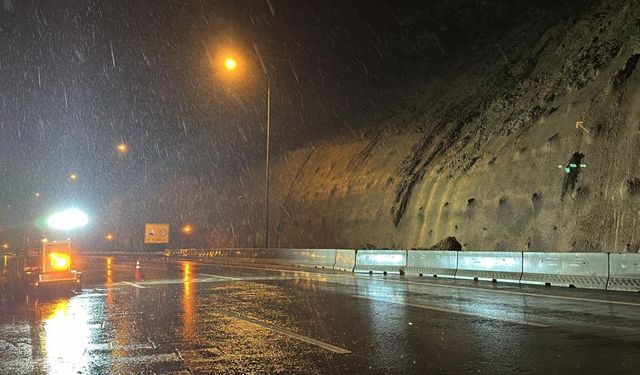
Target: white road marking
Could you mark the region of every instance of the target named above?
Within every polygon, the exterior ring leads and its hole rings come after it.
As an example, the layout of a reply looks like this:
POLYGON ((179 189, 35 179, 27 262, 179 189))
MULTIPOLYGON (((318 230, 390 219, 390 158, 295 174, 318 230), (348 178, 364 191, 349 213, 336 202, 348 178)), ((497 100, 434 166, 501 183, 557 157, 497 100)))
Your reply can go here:
POLYGON ((225 279, 230 280, 242 280, 241 278, 231 277, 216 275, 204 273, 199 273, 200 275, 209 277, 225 279))
POLYGON ((90 352, 101 351, 119 351, 132 352, 138 350, 151 350, 155 348, 148 344, 136 344, 118 345, 114 345, 113 342, 105 342, 103 343, 96 343, 90 344, 86 347, 86 351, 90 352))
POLYGON ((175 352, 171 353, 157 354, 146 355, 142 355, 127 357, 116 357, 111 360, 116 363, 133 364, 141 364, 139 363, 147 364, 163 362, 180 362, 184 360, 176 353, 175 352))
POLYGON ((347 354, 351 353, 349 350, 305 336, 296 333, 276 326, 271 324, 253 319, 236 313, 221 309, 212 309, 215 311, 226 316, 251 323, 281 334, 325 349, 340 354, 347 354))
POLYGON ((484 314, 480 314, 471 312, 461 311, 426 305, 417 304, 398 301, 377 298, 358 295, 351 295, 351 297, 376 301, 407 306, 430 310, 441 312, 448 313, 478 317, 490 320, 496 320, 511 323, 535 327, 544 328, 550 327, 544 324, 498 317, 484 314))
POLYGON ((359 279, 384 282, 415 285, 468 290, 476 292, 482 292, 504 294, 545 298, 585 302, 599 303, 629 306, 635 306, 640 307, 640 303, 617 301, 612 301, 586 298, 565 296, 561 296, 502 290, 495 290, 482 288, 451 285, 426 282, 419 282, 404 280, 375 279, 370 277, 362 277, 351 275, 339 275, 327 273, 289 270, 255 267, 240 266, 221 264, 198 263, 204 265, 237 268, 257 270, 264 270, 276 272, 296 273, 300 273, 324 277, 359 279))
POLYGON ((142 289, 146 288, 145 286, 129 282, 123 281, 120 283, 127 285, 142 289))

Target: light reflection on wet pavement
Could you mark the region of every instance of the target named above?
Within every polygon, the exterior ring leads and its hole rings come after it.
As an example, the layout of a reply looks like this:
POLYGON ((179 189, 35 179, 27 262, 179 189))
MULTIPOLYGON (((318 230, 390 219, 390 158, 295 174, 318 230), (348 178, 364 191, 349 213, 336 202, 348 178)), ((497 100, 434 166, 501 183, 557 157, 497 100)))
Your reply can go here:
POLYGON ((528 287, 498 286, 414 278, 369 276, 314 270, 222 266, 192 262, 143 261, 144 282, 133 283, 135 262, 89 257, 76 262, 85 275, 85 287, 81 294, 55 299, 26 301, 2 306, 0 318, 0 374, 113 374, 281 373, 285 374, 352 373, 489 373, 532 372, 567 373, 571 372, 634 373, 640 366, 640 295, 528 287))

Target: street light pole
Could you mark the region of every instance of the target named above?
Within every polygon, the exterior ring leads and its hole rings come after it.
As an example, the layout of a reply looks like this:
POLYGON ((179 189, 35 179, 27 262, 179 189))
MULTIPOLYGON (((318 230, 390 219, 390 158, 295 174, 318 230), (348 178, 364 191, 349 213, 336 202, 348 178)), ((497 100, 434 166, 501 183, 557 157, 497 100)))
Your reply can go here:
POLYGON ((269 249, 269 195, 270 173, 269 167, 270 157, 270 122, 271 102, 270 83, 267 79, 267 114, 266 131, 265 174, 265 248, 269 249))
MULTIPOLYGON (((261 58, 260 59, 267 83, 267 107, 266 130, 265 168, 265 248, 269 248, 269 196, 270 174, 270 127, 271 105, 271 94, 270 81, 268 76, 266 67, 261 58)), ((223 62, 224 69, 230 72, 235 71, 238 67, 238 61, 230 55, 223 62)), ((257 47, 254 43, 254 49, 260 58, 257 47)))

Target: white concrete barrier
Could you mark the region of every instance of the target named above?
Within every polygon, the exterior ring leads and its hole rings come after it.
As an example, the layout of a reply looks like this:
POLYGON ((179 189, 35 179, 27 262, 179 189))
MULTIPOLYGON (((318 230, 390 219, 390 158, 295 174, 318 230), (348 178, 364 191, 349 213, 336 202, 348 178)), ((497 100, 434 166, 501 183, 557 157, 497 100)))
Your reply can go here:
POLYGON ((379 273, 400 274, 406 266, 407 262, 407 250, 358 250, 356 254, 356 264, 353 272, 362 273, 379 273))
POLYGON ((458 252, 456 251, 441 251, 419 250, 408 250, 407 259, 407 265, 404 272, 408 275, 429 276, 437 277, 454 278, 456 273, 458 252))
POLYGON ((293 249, 214 249, 212 250, 204 250, 188 251, 184 256, 191 257, 202 257, 214 263, 226 264, 233 263, 266 264, 291 266, 305 261, 309 258, 307 250, 293 249))
POLYGON ((623 254, 617 253, 611 253, 609 256, 609 280, 607 286, 608 290, 628 291, 635 292, 640 292, 640 254, 636 253, 627 253, 623 254))
POLYGON ((549 253, 525 252, 523 255, 523 274, 520 283, 527 284, 563 286, 597 289, 606 289, 608 276, 608 253, 549 253))
POLYGON ((456 279, 467 279, 488 281, 511 282, 518 283, 522 275, 522 271, 523 257, 522 252, 493 252, 471 251, 458 252, 458 267, 455 276, 456 279))
POLYGON ((299 266, 323 268, 333 268, 335 261, 335 249, 213 249, 211 250, 182 250, 181 255, 186 257, 207 258, 212 262, 224 264, 236 263, 267 264, 289 266, 299 266))
POLYGON ((333 269, 334 265, 336 261, 336 249, 308 249, 301 259, 298 259, 294 265, 301 266, 320 268, 326 268, 333 269))
POLYGON ((336 252, 336 258, 335 260, 334 269, 346 271, 353 272, 355 266, 356 260, 356 250, 337 249, 336 252))

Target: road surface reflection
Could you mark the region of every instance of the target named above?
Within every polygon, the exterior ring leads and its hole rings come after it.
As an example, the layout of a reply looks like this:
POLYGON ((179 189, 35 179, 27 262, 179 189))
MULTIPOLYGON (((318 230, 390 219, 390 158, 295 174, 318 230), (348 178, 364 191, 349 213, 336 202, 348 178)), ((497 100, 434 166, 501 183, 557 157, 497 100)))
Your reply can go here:
POLYGON ((48 367, 49 373, 61 374, 66 373, 75 373, 84 369, 89 360, 86 353, 90 340, 90 335, 89 318, 84 305, 81 300, 60 300, 55 306, 49 316, 45 319, 44 324, 43 337, 46 362, 48 367))

